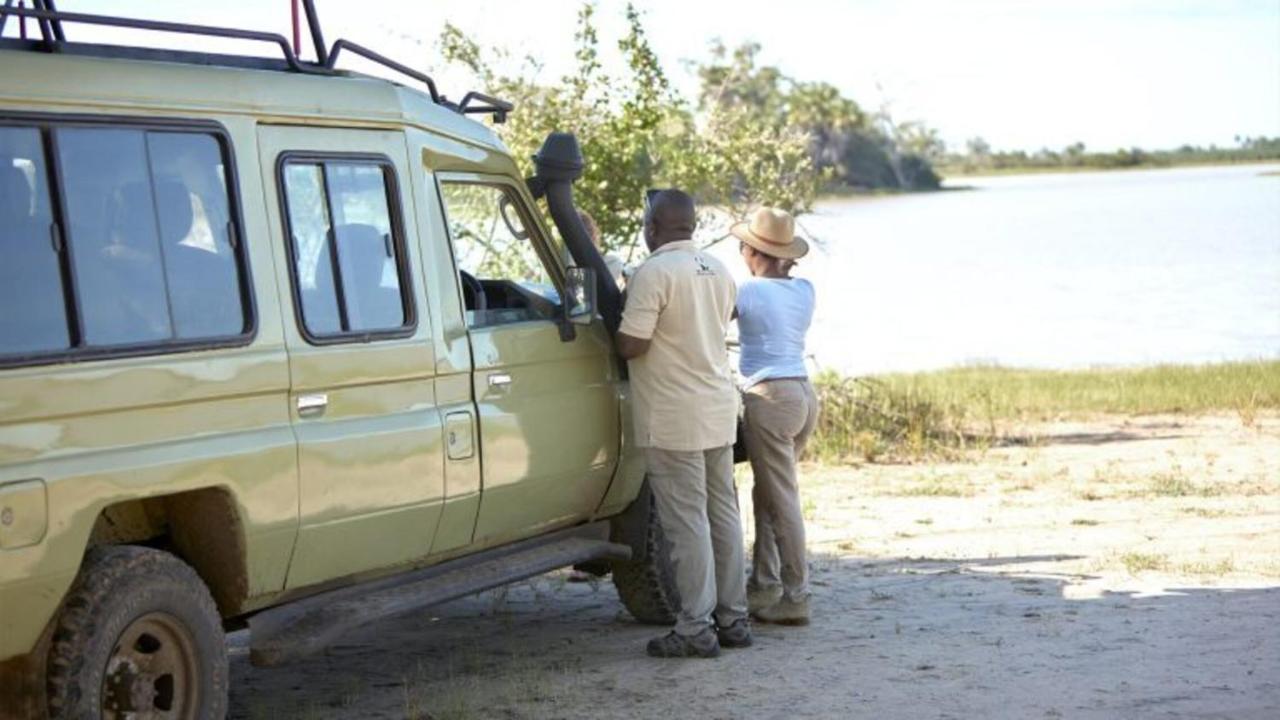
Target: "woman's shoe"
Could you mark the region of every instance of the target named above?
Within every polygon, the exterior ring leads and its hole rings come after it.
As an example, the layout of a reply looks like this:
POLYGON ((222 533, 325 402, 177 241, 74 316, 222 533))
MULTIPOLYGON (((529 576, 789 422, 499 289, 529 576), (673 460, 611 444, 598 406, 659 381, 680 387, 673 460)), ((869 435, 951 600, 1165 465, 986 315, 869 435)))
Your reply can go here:
POLYGON ((754 615, 759 611, 777 604, 782 598, 783 591, 781 586, 773 586, 762 588, 748 588, 748 610, 749 614, 754 615))
POLYGON ((808 625, 810 621, 810 614, 808 598, 797 601, 790 600, 783 598, 771 606, 752 613, 755 618, 763 622, 781 625, 799 626, 808 625))

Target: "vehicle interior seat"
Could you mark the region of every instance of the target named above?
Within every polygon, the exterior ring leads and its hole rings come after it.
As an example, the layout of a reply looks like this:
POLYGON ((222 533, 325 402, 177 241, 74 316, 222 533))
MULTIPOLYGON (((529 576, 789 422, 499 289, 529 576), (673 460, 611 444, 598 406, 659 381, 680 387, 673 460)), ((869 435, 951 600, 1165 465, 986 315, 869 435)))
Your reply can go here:
POLYGON ((215 226, 203 217, 203 230, 211 236, 212 249, 187 241, 197 230, 192 195, 181 180, 170 177, 157 178, 155 195, 160 227, 160 232, 175 326, 179 337, 212 337, 238 334, 243 330, 243 315, 234 259, 227 239, 225 226, 215 226))
MULTIPOLYGON (((95 344, 114 344, 158 341, 172 336, 166 299, 164 274, 158 253, 154 204, 150 182, 129 182, 115 187, 109 193, 108 231, 97 253, 90 250, 95 245, 80 242, 74 235, 78 281, 84 292, 87 333, 95 344)), ((90 224, 83 221, 76 225, 77 229, 90 224)))
POLYGON ((389 261, 393 261, 393 252, 389 238, 372 225, 357 223, 336 225, 335 235, 351 326, 355 329, 386 328, 398 327, 404 323, 404 311, 398 286, 389 286, 382 284, 389 261))

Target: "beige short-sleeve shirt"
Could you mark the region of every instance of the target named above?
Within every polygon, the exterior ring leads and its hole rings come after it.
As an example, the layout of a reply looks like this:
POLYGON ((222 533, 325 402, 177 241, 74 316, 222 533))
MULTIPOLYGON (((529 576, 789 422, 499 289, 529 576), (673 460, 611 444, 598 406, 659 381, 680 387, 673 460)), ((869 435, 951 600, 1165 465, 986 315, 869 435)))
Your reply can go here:
POLYGON ((630 336, 652 341, 647 353, 629 362, 637 446, 679 451, 707 450, 734 443, 739 402, 726 347, 726 335, 736 299, 736 286, 723 263, 697 248, 692 240, 668 243, 657 250, 635 271, 629 282, 620 331, 630 336))

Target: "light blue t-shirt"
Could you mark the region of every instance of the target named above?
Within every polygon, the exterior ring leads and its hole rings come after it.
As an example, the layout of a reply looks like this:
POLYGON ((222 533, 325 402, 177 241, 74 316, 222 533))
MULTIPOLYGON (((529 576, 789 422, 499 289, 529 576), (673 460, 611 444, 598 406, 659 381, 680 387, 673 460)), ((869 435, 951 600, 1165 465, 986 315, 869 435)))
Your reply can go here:
POLYGON ((805 360, 805 340, 813 315, 815 300, 814 286, 806 279, 750 278, 741 284, 737 297, 740 349, 740 370, 744 390, 765 380, 781 378, 803 378, 808 376, 805 360))

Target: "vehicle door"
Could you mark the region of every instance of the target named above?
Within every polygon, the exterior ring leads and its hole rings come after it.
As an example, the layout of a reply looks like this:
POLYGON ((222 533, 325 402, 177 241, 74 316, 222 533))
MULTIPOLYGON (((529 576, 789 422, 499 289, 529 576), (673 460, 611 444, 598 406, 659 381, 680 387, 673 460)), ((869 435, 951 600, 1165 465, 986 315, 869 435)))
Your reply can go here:
POLYGON ((440 173, 437 180, 462 289, 474 364, 473 389, 479 416, 483 488, 474 540, 487 546, 585 519, 597 508, 608 487, 619 453, 619 411, 618 378, 607 330, 599 319, 588 326, 566 327, 560 320, 567 254, 536 221, 526 192, 505 178, 474 174, 440 173))
POLYGON ((300 483, 300 529, 287 586, 299 587, 342 576, 415 561, 428 554, 443 500, 442 422, 434 401, 434 360, 427 300, 416 268, 416 227, 404 178, 408 168, 403 134, 396 132, 265 125, 259 129, 260 153, 271 205, 279 214, 275 238, 281 286, 289 289, 285 335, 291 375, 291 407, 298 444, 300 483))

